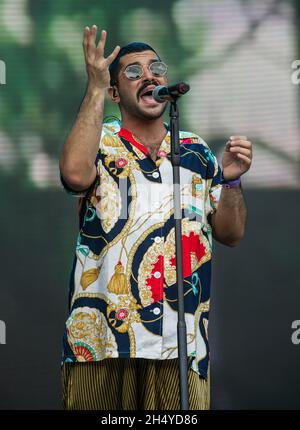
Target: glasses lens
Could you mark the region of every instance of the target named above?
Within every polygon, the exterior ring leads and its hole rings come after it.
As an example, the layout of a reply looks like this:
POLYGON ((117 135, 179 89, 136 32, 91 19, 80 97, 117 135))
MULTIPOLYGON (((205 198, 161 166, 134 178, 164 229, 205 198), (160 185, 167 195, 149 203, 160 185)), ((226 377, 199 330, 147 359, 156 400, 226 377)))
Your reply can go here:
POLYGON ((124 72, 127 78, 133 80, 138 79, 142 76, 143 72, 143 70, 141 66, 139 65, 130 65, 125 68, 124 72))
POLYGON ((153 76, 163 76, 166 74, 167 70, 167 66, 165 63, 161 62, 153 62, 149 67, 153 76))

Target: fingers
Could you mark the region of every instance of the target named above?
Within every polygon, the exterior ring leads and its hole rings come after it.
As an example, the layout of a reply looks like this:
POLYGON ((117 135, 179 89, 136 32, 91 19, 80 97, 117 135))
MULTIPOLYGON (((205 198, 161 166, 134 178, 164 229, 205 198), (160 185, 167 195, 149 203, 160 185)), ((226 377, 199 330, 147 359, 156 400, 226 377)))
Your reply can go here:
MULTIPOLYGON (((107 34, 105 30, 102 30, 99 42, 96 48, 96 44, 97 26, 93 25, 91 29, 88 26, 84 28, 84 32, 83 45, 85 53, 85 56, 89 55, 94 54, 96 49, 97 58, 100 58, 104 56, 104 51, 106 40, 107 34)), ((116 46, 112 53, 108 56, 106 60, 108 66, 112 63, 118 54, 120 50, 120 46, 116 46)))
POLYGON ((250 148, 252 145, 253 144, 249 141, 248 141, 246 136, 231 136, 225 145, 230 146, 238 145, 250 148))
POLYGON ((237 156, 240 160, 241 159, 242 162, 249 166, 250 166, 252 161, 251 158, 250 158, 243 154, 239 153, 238 152, 237 156))
POLYGON ((252 159, 252 153, 251 149, 246 148, 241 146, 230 146, 229 151, 229 152, 234 153, 238 154, 236 155, 243 154, 251 159, 252 159))
POLYGON ((114 60, 117 56, 120 50, 120 46, 117 45, 114 49, 112 53, 108 56, 106 60, 107 60, 107 64, 110 65, 114 60))
POLYGON ((228 144, 230 147, 240 146, 243 147, 251 149, 250 148, 252 147, 252 143, 250 141, 244 140, 238 140, 234 141, 229 141, 228 144))
POLYGON ((226 144, 225 149, 226 152, 230 152, 232 153, 243 162, 252 164, 251 163, 252 157, 253 157, 252 148, 252 142, 248 141, 246 136, 231 136, 229 140, 226 144))
POLYGON ((242 148, 246 149, 248 150, 247 154, 244 152, 246 151, 240 151, 247 155, 253 154, 252 153, 252 143, 249 141, 248 141, 246 136, 231 136, 229 140, 226 144, 226 151, 230 151, 235 152, 242 148), (232 148, 236 148, 237 149, 232 149, 232 148))
POLYGON ((232 141, 243 140, 247 141, 247 137, 245 136, 230 136, 229 140, 232 141))
POLYGON ((87 55, 92 56, 90 55, 94 54, 95 48, 95 43, 97 31, 97 26, 95 25, 93 25, 91 29, 87 26, 84 29, 83 45, 85 57, 87 57, 87 55))
POLYGON ((85 57, 87 53, 88 44, 88 41, 90 30, 88 26, 87 25, 84 29, 83 45, 84 51, 85 57))
POLYGON ((95 25, 93 25, 92 28, 89 33, 88 42, 88 54, 90 54, 94 53, 94 52, 96 45, 95 43, 97 31, 97 26, 95 25))
POLYGON ((97 48, 98 53, 102 55, 103 56, 106 39, 106 36, 107 34, 105 30, 102 30, 101 35, 97 48))

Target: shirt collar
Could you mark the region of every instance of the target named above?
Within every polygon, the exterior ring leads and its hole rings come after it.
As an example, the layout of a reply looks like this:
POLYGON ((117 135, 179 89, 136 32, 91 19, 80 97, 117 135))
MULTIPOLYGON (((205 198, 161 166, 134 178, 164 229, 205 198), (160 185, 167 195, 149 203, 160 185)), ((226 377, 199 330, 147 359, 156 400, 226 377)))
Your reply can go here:
MULTIPOLYGON (((132 133, 128 130, 122 127, 121 128, 117 133, 119 137, 123 138, 147 156, 150 156, 148 149, 142 144, 135 139, 132 133)), ((160 157, 159 152, 162 151, 167 155, 170 153, 170 133, 167 124, 164 124, 166 128, 167 132, 167 134, 161 144, 157 157, 161 158, 160 157)))
POLYGON ((148 156, 149 154, 148 149, 143 145, 135 140, 135 139, 130 131, 122 127, 117 134, 129 142, 141 151, 146 155, 148 156))

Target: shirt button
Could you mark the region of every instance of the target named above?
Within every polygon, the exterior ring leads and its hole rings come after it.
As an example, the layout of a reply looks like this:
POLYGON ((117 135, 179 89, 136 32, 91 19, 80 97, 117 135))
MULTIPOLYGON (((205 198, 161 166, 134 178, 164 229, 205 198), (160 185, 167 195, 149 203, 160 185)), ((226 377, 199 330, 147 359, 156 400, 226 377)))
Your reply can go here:
POLYGON ((154 274, 154 277, 158 279, 161 277, 161 273, 158 271, 157 270, 154 274))
POLYGON ((160 176, 158 172, 156 171, 152 173, 152 177, 154 178, 158 178, 160 176))
POLYGON ((153 313, 156 315, 159 315, 161 313, 160 308, 157 307, 153 309, 153 313))
POLYGON ((161 243, 162 239, 162 238, 158 236, 154 238, 155 243, 161 243))
POLYGON ((158 151, 158 156, 161 157, 165 157, 167 155, 166 151, 162 150, 158 151))

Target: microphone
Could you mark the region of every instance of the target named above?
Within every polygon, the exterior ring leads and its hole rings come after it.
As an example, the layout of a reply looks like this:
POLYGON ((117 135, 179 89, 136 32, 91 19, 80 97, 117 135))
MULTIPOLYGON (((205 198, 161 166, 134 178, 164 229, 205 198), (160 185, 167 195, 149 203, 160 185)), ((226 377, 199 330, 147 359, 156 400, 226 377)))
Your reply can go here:
POLYGON ((162 103, 168 100, 172 101, 183 95, 190 90, 190 86, 186 83, 184 82, 180 82, 180 83, 169 86, 156 86, 152 93, 153 98, 157 101, 157 102, 162 103))

